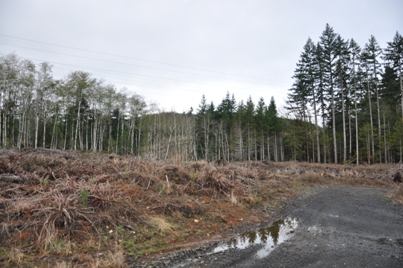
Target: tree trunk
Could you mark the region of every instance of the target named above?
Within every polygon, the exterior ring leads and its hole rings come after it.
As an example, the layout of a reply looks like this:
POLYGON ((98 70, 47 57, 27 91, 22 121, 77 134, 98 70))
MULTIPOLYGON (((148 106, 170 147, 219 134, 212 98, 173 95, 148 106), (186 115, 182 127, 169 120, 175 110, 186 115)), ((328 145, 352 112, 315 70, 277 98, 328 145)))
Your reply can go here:
POLYGON ((371 130, 369 130, 369 132, 367 128, 367 153, 368 157, 367 160, 368 164, 371 164, 371 130))
POLYGON ((78 110, 77 115, 77 119, 75 132, 74 141, 74 150, 78 149, 77 148, 77 144, 78 132, 80 124, 79 125, 80 121, 80 116, 81 104, 81 100, 79 100, 78 110))
POLYGON ((336 127, 335 108, 335 98, 334 93, 333 82, 331 79, 331 96, 332 122, 333 139, 334 153, 334 163, 338 164, 337 153, 337 142, 336 131, 336 127))
POLYGON ((386 133, 386 127, 385 116, 385 112, 383 112, 383 122, 384 128, 383 126, 384 134, 384 155, 385 163, 388 163, 387 152, 387 148, 386 133))
POLYGON ((165 158, 164 159, 166 160, 168 156, 170 145, 172 134, 173 133, 170 133, 169 138, 169 139, 166 151, 165 158))
MULTIPOLYGON (((4 148, 5 146, 5 113, 4 104, 1 108, 1 121, 2 125, 1 126, 1 143, 4 148)), ((0 91, 0 104, 3 104, 4 102, 3 98, 4 98, 2 93, 0 91)))
POLYGON ((46 148, 46 108, 44 112, 43 123, 43 142, 42 147, 45 148, 46 148))
POLYGON ((55 145, 57 142, 56 131, 56 127, 58 119, 58 112, 56 109, 56 114, 54 123, 53 128, 51 142, 51 148, 55 149, 58 147, 55 145))
POLYGON ((38 137, 39 121, 39 117, 40 116, 36 115, 35 120, 35 137, 34 148, 37 149, 38 137))
POLYGON ((380 110, 379 97, 378 92, 377 85, 375 82, 375 89, 377 102, 377 106, 378 122, 378 134, 379 158, 379 163, 382 163, 382 158, 381 141, 381 125, 380 110))
POLYGON ((90 124, 86 124, 85 133, 85 150, 88 151, 89 147, 89 133, 92 128, 90 128, 92 127, 88 125, 90 124))
POLYGON ((351 106, 349 106, 348 113, 348 126, 349 130, 348 128, 349 134, 349 160, 351 160, 352 150, 352 136, 351 119, 351 106))
POLYGON ((281 160, 283 163, 284 159, 284 155, 283 140, 283 136, 280 132, 280 150, 281 160))
POLYGON ((354 66, 354 99, 355 117, 355 125, 356 143, 356 164, 359 165, 359 136, 358 119, 358 114, 357 101, 358 103, 357 94, 357 90, 355 76, 355 64, 354 66))
POLYGON ((115 153, 118 153, 118 144, 120 139, 119 138, 119 124, 121 120, 120 119, 120 114, 119 114, 117 119, 116 134, 116 140, 115 149, 115 153))
POLYGON ((23 132, 24 116, 24 111, 21 116, 19 124, 19 128, 17 140, 17 147, 20 151, 21 147, 24 133, 23 132))
POLYGON ((277 162, 278 160, 277 144, 277 133, 275 133, 274 136, 274 142, 273 147, 274 147, 273 151, 274 155, 274 161, 277 162))
POLYGON ((270 137, 268 134, 267 139, 267 145, 268 157, 268 161, 271 161, 270 150, 270 137))
POLYGON ((113 150, 112 146, 111 141, 112 143, 112 120, 109 120, 109 124, 108 139, 107 138, 108 144, 108 153, 111 153, 112 148, 113 150))
POLYGON ((369 160, 370 160, 370 162, 369 164, 374 161, 371 161, 375 155, 374 142, 374 135, 373 124, 372 107, 371 101, 370 88, 369 81, 367 84, 367 90, 369 103, 370 115, 371 134, 371 144, 372 152, 370 154, 371 156, 369 160))
POLYGON ((141 137, 141 129, 142 121, 140 117, 139 126, 138 136, 137 143, 138 145, 137 146, 138 154, 140 154, 141 137))
POLYGON ((346 130, 345 113, 344 93, 344 92, 343 88, 342 90, 341 88, 342 94, 342 113, 343 121, 342 119, 343 125, 343 162, 346 163, 347 157, 347 142, 346 138, 347 135, 346 130))
POLYGON ((209 145, 210 147, 209 140, 209 136, 210 128, 209 130, 210 123, 209 116, 207 119, 205 116, 204 121, 204 127, 205 145, 205 160, 208 161, 209 157, 209 145))
POLYGON ((401 96, 401 101, 402 115, 402 119, 403 117, 403 84, 402 79, 403 81, 402 75, 403 77, 402 73, 401 64, 399 64, 399 71, 400 79, 399 77, 400 82, 401 96))
POLYGON ((261 146, 260 144, 261 148, 261 159, 262 161, 265 160, 265 153, 264 134, 262 129, 261 136, 261 146))
POLYGON ((315 123, 316 131, 317 155, 317 162, 319 163, 321 162, 320 157, 320 147, 319 130, 317 114, 316 99, 316 95, 314 87, 313 88, 313 93, 314 113, 315 123))
POLYGON ((92 143, 92 151, 95 152, 97 151, 97 133, 98 123, 98 119, 96 113, 97 113, 97 109, 94 107, 93 117, 94 119, 92 134, 93 134, 92 143))

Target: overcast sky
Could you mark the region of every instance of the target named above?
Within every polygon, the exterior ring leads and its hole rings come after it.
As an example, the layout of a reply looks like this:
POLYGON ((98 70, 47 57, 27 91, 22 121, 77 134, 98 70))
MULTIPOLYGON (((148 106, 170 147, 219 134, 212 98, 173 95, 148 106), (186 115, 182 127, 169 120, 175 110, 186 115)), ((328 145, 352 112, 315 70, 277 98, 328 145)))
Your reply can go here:
POLYGON ((52 64, 55 78, 65 78, 71 71, 82 70, 91 73, 94 77, 115 85, 118 90, 127 87, 127 93, 135 92, 144 97, 147 102, 156 102, 162 110, 179 112, 188 111, 192 106, 196 111, 204 94, 208 102, 213 101, 217 106, 228 92, 234 95, 237 102, 251 97, 255 103, 263 96, 267 105, 273 95, 280 111, 285 102, 288 90, 293 82, 291 78, 303 47, 309 36, 317 43, 327 23, 345 39, 354 38, 362 48, 373 34, 381 47, 386 48, 386 42, 392 41, 396 31, 403 35, 403 0, 339 0, 335 1, 315 0, 277 0, 207 0, 203 1, 191 0, 73 0, 0 0, 0 55, 15 53, 20 57, 30 59, 37 63, 46 61, 52 64))

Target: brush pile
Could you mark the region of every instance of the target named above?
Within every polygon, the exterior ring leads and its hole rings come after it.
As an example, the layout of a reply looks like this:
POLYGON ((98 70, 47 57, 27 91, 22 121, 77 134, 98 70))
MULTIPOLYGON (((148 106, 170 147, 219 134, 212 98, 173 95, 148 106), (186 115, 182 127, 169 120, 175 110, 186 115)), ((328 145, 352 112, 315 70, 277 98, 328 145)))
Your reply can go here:
POLYGON ((173 249, 183 243, 205 239, 241 221, 256 209, 269 206, 273 208, 287 198, 294 196, 296 192, 306 186, 314 184, 342 184, 387 187, 393 186, 391 175, 396 167, 392 165, 364 167, 325 165, 302 163, 277 163, 267 162, 235 163, 219 166, 202 161, 187 163, 162 162, 142 159, 132 156, 106 155, 42 149, 20 151, 0 150, 0 267, 21 266, 33 263, 38 267, 72 265, 122 267, 142 256, 173 249))

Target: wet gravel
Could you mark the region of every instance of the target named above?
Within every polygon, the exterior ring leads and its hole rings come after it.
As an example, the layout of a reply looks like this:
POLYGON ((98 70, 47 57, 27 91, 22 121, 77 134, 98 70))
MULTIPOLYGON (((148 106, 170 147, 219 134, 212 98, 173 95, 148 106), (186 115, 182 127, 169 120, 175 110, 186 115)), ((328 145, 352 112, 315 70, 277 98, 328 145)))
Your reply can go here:
POLYGON ((385 195, 390 189, 341 186, 335 187, 317 187, 307 196, 289 201, 284 208, 279 219, 287 217, 298 220, 298 227, 293 231, 293 235, 282 243, 270 249, 270 254, 263 258, 258 257, 257 252, 264 250, 265 244, 252 245, 244 249, 231 248, 222 252, 212 253, 212 247, 208 245, 196 249, 179 252, 150 266, 181 267, 399 267, 403 267, 403 205, 394 205, 385 195))

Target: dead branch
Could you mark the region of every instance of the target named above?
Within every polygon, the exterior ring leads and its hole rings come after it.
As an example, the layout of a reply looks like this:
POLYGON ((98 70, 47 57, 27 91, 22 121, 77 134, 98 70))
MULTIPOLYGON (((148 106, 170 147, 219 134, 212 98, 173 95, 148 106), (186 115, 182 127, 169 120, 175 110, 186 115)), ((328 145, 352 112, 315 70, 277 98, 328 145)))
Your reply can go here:
POLYGON ((15 175, 7 174, 0 174, 0 181, 11 183, 25 183, 26 181, 25 179, 15 175))

